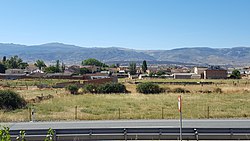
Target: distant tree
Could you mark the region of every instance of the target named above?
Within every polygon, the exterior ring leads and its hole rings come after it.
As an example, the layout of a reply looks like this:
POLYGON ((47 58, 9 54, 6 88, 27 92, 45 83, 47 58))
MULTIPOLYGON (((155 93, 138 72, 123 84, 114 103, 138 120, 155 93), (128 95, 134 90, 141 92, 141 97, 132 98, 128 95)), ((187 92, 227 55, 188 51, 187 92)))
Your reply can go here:
POLYGON ((135 75, 136 73, 136 63, 135 62, 131 62, 129 65, 129 72, 131 75, 135 75))
POLYGON ((6 60, 6 56, 4 56, 2 60, 2 63, 5 64, 6 60))
POLYGON ((142 64, 142 69, 144 73, 146 72, 147 68, 147 63, 145 59, 142 64))
POLYGON ((57 70, 59 69, 55 66, 50 66, 45 68, 45 72, 50 73, 57 73, 61 71, 59 70, 57 70))
POLYGON ((7 59, 5 64, 8 69, 25 69, 28 65, 28 63, 24 62, 23 61, 23 60, 16 55, 17 56, 12 57, 9 59, 7 59))
POLYGON ((82 65, 93 65, 101 67, 109 67, 107 65, 103 63, 98 60, 93 58, 88 58, 90 59, 87 59, 83 61, 82 60, 82 65))
POLYGON ((236 69, 234 70, 233 70, 231 75, 230 78, 235 79, 241 79, 240 71, 236 69))
POLYGON ((54 66, 58 69, 56 70, 60 70, 60 61, 58 59, 56 62, 56 66, 54 66))
POLYGON ((91 71, 89 69, 85 68, 80 68, 80 72, 81 76, 83 74, 91 73, 91 71))
POLYGON ((4 64, 0 63, 0 73, 5 73, 6 68, 4 64))
POLYGON ((37 60, 34 65, 40 69, 40 70, 44 67, 46 67, 45 63, 43 63, 45 62, 41 60, 37 60))
POLYGON ((113 64, 108 67, 110 68, 114 68, 118 67, 114 64, 113 64))
POLYGON ((165 71, 161 70, 160 70, 155 74, 159 76, 166 74, 165 71))
POLYGON ((64 72, 65 70, 65 65, 66 64, 62 63, 61 68, 61 72, 64 72))
POLYGON ((153 77, 155 74, 156 73, 150 72, 149 75, 149 77, 153 77))

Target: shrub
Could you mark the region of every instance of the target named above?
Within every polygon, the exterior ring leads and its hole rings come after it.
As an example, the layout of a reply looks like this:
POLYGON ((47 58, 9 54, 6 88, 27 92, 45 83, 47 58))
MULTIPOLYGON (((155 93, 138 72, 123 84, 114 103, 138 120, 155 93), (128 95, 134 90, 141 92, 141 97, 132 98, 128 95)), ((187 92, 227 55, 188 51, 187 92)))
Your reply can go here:
POLYGON ((220 88, 216 88, 212 91, 215 93, 222 93, 222 89, 220 88))
POLYGON ((210 90, 200 90, 197 92, 204 93, 212 93, 212 91, 210 90))
POLYGON ((16 109, 25 107, 27 103, 26 102, 21 96, 20 98, 20 95, 15 92, 8 90, 0 90, 0 109, 14 110, 16 109))
POLYGON ((97 91, 97 86, 96 86, 93 84, 86 84, 86 86, 85 84, 83 88, 85 92, 94 93, 98 92, 97 91))
POLYGON ((94 93, 101 93, 105 94, 112 93, 127 93, 126 87, 123 84, 119 83, 104 83, 106 84, 98 85, 88 84, 84 86, 84 90, 87 92, 94 93))
POLYGON ((176 88, 172 90, 172 92, 177 93, 190 93, 190 91, 183 88, 176 88))
POLYGON ((70 91, 71 94, 77 94, 79 88, 77 87, 79 86, 72 84, 74 85, 68 85, 66 88, 66 90, 70 91))
POLYGON ((159 87, 159 85, 149 82, 144 82, 146 83, 142 83, 138 84, 136 88, 137 92, 145 94, 157 94, 165 91, 163 89, 159 87))
POLYGON ((170 88, 169 87, 165 87, 167 88, 164 88, 164 91, 168 93, 172 92, 170 88))

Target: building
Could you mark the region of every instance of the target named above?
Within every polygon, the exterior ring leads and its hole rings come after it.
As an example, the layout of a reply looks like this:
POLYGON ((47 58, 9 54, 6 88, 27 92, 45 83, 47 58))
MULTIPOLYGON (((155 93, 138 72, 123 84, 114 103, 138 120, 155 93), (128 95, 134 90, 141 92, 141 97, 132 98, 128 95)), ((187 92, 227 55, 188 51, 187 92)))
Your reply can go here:
POLYGON ((7 74, 25 74, 25 70, 23 69, 8 69, 4 72, 7 74))
POLYGON ((204 71, 208 69, 207 67, 194 67, 194 74, 200 75, 200 78, 203 79, 204 79, 204 71))
POLYGON ((208 69, 207 67, 194 67, 194 73, 197 74, 204 74, 204 71, 208 69))
POLYGON ((226 79, 228 74, 227 71, 228 70, 220 69, 208 69, 204 71, 204 79, 226 79))
POLYGON ((192 74, 190 73, 175 73, 173 74, 174 78, 175 79, 191 79, 192 74))
POLYGON ((86 65, 84 66, 80 66, 80 68, 85 68, 89 69, 92 73, 96 72, 100 72, 101 71, 101 67, 93 65, 86 65))

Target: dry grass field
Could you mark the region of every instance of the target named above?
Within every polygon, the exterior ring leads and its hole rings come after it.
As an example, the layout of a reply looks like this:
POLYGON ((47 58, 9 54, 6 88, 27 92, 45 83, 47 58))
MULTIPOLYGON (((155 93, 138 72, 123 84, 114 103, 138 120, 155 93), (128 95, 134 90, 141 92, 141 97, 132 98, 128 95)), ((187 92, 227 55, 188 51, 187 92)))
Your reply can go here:
MULTIPOLYGON (((0 89, 11 89, 17 92, 27 100, 43 95, 53 95, 54 98, 34 103, 29 103, 27 108, 11 111, 0 111, 0 122, 15 121, 29 121, 29 112, 28 108, 34 108, 36 112, 35 115, 35 119, 41 121, 73 120, 91 120, 114 119, 177 119, 179 115, 177 108, 177 96, 182 94, 183 100, 183 118, 188 119, 213 118, 250 118, 250 85, 248 80, 205 80, 211 82, 215 83, 211 85, 178 85, 160 84, 161 87, 172 89, 177 88, 183 88, 190 91, 190 93, 176 93, 168 92, 160 94, 151 94, 147 95, 136 93, 136 84, 128 83, 130 80, 121 79, 120 81, 125 84, 127 88, 131 93, 127 94, 88 94, 72 95, 64 89, 57 89, 49 88, 39 89, 34 85, 37 83, 45 83, 52 85, 58 82, 62 82, 62 80, 16 80, 0 81, 0 89), (221 88, 222 93, 216 93, 213 91, 217 88, 221 88), (9 87, 1 87, 1 86, 9 85, 9 87), (201 93, 210 91, 212 93, 201 93)), ((202 80, 183 80, 161 79, 151 79, 147 80, 139 80, 141 81, 164 82, 191 82, 189 81, 196 82, 202 80)))

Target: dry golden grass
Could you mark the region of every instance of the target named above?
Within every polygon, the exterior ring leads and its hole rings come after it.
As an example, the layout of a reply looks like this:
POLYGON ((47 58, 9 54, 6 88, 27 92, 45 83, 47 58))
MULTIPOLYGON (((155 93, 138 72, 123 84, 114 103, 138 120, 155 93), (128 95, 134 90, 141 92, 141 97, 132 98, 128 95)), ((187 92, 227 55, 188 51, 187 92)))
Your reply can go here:
MULTIPOLYGON (((179 115, 177 108, 177 96, 182 95, 183 99, 183 118, 188 119, 208 118, 208 113, 210 118, 250 118, 250 84, 245 80, 241 80, 235 85, 232 80, 216 80, 219 84, 207 85, 173 85, 161 84, 160 87, 168 87, 172 89, 179 87, 189 90, 192 93, 181 94, 177 93, 167 93, 151 95, 138 94, 135 89, 137 85, 125 83, 128 90, 131 91, 131 94, 95 94, 71 95, 63 89, 37 89, 34 87, 29 87, 29 89, 24 89, 20 90, 17 86, 14 90, 21 94, 26 100, 37 96, 50 94, 55 96, 55 98, 49 100, 45 100, 39 103, 35 103, 28 106, 36 109, 36 113, 35 116, 36 120, 44 121, 57 120, 75 120, 75 110, 77 110, 77 120, 91 120, 114 119, 162 119, 162 115, 164 119, 177 119, 179 115), (216 88, 221 88, 224 93, 200 93, 199 90, 213 90, 216 88), (209 108, 209 114, 208 111, 208 106, 209 108), (119 108, 120 110, 120 116, 119 113, 119 108), (77 109, 75 109, 76 105, 77 109)), ((29 121, 29 114, 28 109, 20 109, 13 111, 0 111, 0 121, 29 121)))

